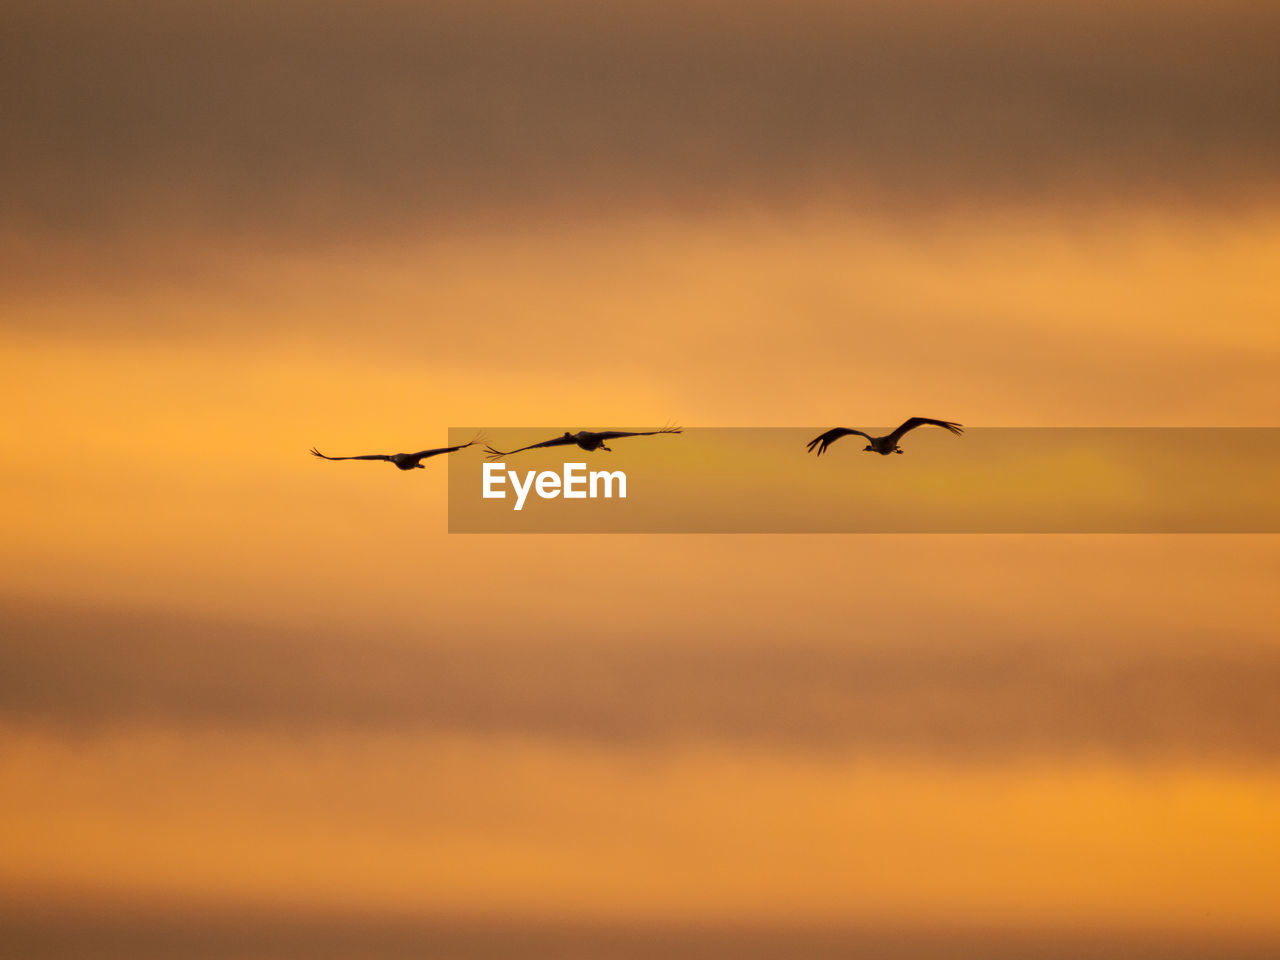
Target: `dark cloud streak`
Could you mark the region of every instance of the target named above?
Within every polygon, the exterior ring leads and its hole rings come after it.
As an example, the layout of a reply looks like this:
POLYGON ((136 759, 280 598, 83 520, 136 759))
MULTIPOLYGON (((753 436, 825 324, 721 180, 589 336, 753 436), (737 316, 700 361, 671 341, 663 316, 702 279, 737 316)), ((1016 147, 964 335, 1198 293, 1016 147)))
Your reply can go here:
POLYGON ((590 5, 576 3, 374 4, 92 4, 71 0, 4 11, 0 121, 7 147, 0 161, 11 225, 70 231, 166 226, 260 230, 427 229, 449 218, 611 209, 839 201, 912 207, 946 204, 1182 197, 1199 203, 1271 191, 1280 162, 1273 43, 1280 30, 1280 9, 1242 2, 1216 6, 966 3, 590 5))
POLYGON ((163 907, 150 903, 91 909, 78 901, 0 906, 0 916, 12 954, 32 960, 92 956, 104 958, 216 958, 249 955, 335 960, 370 957, 409 958, 445 955, 463 960, 520 957, 566 960, 645 960, 657 956, 679 960, 730 956, 746 960, 803 957, 822 960, 848 957, 853 943, 860 954, 895 960, 945 960, 958 956, 979 956, 993 960, 1020 960, 1031 955, 1044 960, 1100 960, 1121 957, 1137 960, 1197 960, 1208 955, 1228 960, 1261 960, 1274 956, 1276 945, 1272 938, 1180 936, 1048 928, 1021 930, 962 928, 940 923, 900 925, 661 924, 520 921, 504 915, 472 920, 358 915, 328 910, 163 907))
POLYGON ((339 633, 302 635, 186 619, 84 610, 55 610, 10 602, 0 612, 7 641, 0 649, 0 720, 86 731, 132 724, 309 730, 417 730, 425 733, 524 736, 645 743, 715 740, 956 758, 1100 753, 1131 758, 1193 757, 1215 761, 1273 758, 1280 747, 1279 658, 1258 646, 1196 643, 1194 637, 1120 636, 1094 643, 1046 626, 1029 639, 1017 628, 992 622, 967 622, 945 639, 897 634, 879 646, 814 644, 766 636, 725 638, 673 634, 661 642, 601 637, 585 655, 580 636, 561 643, 533 638, 409 636, 395 641, 339 633))

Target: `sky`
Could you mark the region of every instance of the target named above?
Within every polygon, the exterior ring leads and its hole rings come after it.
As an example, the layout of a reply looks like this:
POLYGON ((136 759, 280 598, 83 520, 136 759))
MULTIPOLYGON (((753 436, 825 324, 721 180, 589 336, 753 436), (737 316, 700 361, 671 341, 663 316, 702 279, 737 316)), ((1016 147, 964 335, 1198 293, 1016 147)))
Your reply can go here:
MULTIPOLYGON (((306 452, 385 453, 444 445, 450 426, 790 427, 891 424, 916 414, 982 427, 1273 426, 1280 424, 1280 165, 1273 47, 1280 13, 1267 3, 575 3, 72 3, 6 3, 0 20, 0 684, 0 911, 25 956, 76 957, 88 942, 123 956, 243 955, 246 942, 273 956, 415 955, 443 942, 458 956, 834 955, 854 942, 880 957, 1011 956, 1272 955, 1280 934, 1272 903, 1280 865, 1275 536, 469 536, 447 533, 446 464, 403 474, 384 464, 318 462, 306 452)), ((875 468, 833 448, 825 469, 875 468)))

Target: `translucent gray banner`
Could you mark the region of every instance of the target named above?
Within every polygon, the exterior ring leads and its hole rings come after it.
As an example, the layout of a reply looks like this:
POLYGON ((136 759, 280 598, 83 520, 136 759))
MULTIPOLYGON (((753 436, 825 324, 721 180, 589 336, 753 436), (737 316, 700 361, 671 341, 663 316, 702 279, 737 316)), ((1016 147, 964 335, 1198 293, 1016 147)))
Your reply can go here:
MULTIPOLYGON (((608 450, 587 451, 569 443, 487 458, 478 445, 449 456, 449 531, 457 533, 1280 533, 1280 428, 971 428, 959 437, 936 427, 920 427, 900 439, 901 454, 868 453, 863 436, 842 436, 819 458, 805 447, 828 427, 804 428, 694 428, 675 433, 607 440, 608 450)), ((642 430, 655 428, 512 428, 483 428, 492 447, 504 451, 559 438, 569 430, 642 430)), ((466 443, 478 428, 452 428, 449 443, 466 443)), ((860 428, 877 437, 893 428, 860 428)))

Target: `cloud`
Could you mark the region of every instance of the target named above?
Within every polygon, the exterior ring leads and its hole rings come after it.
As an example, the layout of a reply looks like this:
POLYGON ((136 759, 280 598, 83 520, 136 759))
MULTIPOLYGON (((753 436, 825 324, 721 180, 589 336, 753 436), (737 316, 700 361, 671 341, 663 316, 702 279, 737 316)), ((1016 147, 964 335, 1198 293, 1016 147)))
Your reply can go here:
POLYGON ((269 944, 271 956, 339 960, 371 954, 388 958, 412 958, 441 953, 464 960, 499 960, 513 956, 567 960, 647 960, 655 956, 684 960, 731 956, 751 960, 804 956, 820 960, 848 957, 851 942, 867 954, 894 960, 933 960, 963 955, 1005 960, 1034 956, 1048 960, 1091 960, 1121 956, 1142 960, 1195 960, 1208 954, 1226 960, 1260 960, 1275 951, 1274 937, 1232 938, 1142 933, 1102 932, 1048 927, 1016 931, 934 923, 894 924, 633 923, 543 922, 510 919, 413 919, 291 907, 274 910, 155 908, 154 899, 145 905, 86 910, 82 903, 27 904, 1 911, 9 942, 23 957, 82 957, 88 949, 137 958, 243 954, 249 945, 269 944))
POLYGON ((299 633, 180 618, 5 604, 8 642, 0 651, 0 718, 88 730, 134 724, 313 730, 418 730, 429 733, 542 737, 605 742, 757 742, 796 747, 957 758, 1094 754, 1232 760, 1266 758, 1280 748, 1280 712, 1273 694, 1280 679, 1280 660, 1270 648, 1248 642, 1204 647, 1151 626, 1097 641, 1083 639, 1078 627, 1036 629, 974 615, 951 618, 946 638, 924 636, 919 622, 877 644, 846 645, 751 636, 708 639, 705 621, 686 629, 669 620, 659 641, 601 628, 589 651, 568 621, 523 634, 509 624, 498 634, 405 628, 396 641, 339 630, 299 633))
POLYGON ((835 202, 857 210, 980 203, 1251 199, 1274 193, 1280 138, 1269 112, 1278 11, 1266 5, 1137 4, 1119 8, 1059 2, 1029 6, 989 0, 962 3, 626 4, 543 3, 367 4, 97 4, 69 0, 4 11, 3 166, 11 224, 66 232, 161 229, 345 234, 355 229, 433 232, 461 217, 500 221, 515 212, 555 218, 591 212, 835 202))

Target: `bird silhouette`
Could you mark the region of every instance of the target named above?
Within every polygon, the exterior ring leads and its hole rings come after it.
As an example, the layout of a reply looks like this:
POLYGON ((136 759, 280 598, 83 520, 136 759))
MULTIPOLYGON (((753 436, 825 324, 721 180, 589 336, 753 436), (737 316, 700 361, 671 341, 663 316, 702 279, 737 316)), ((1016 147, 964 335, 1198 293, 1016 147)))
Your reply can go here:
POLYGON ((835 428, 826 432, 815 438, 807 444, 807 449, 821 456, 831 444, 842 437, 850 435, 860 435, 868 440, 869 444, 863 448, 864 452, 874 452, 884 455, 904 452, 898 447, 898 443, 905 434, 919 426, 932 425, 942 427, 954 434, 959 435, 963 433, 962 424, 941 420, 918 417, 911 417, 890 433, 880 437, 874 437, 862 431, 848 428, 835 428))
POLYGON ((486 459, 492 461, 527 450, 540 448, 575 445, 588 452, 599 450, 611 452, 611 448, 606 445, 606 441, 622 438, 665 434, 682 433, 681 427, 665 427, 659 430, 643 432, 610 431, 598 432, 581 431, 577 433, 565 432, 562 436, 506 452, 499 451, 490 446, 486 447, 486 459))
POLYGON ((421 461, 428 458, 443 454, 448 454, 466 448, 483 440, 483 435, 477 435, 471 442, 459 445, 425 450, 414 453, 400 453, 389 455, 367 455, 343 457, 332 457, 325 455, 313 446, 309 452, 314 456, 328 460, 354 460, 385 461, 393 464, 402 471, 425 468, 421 461))

